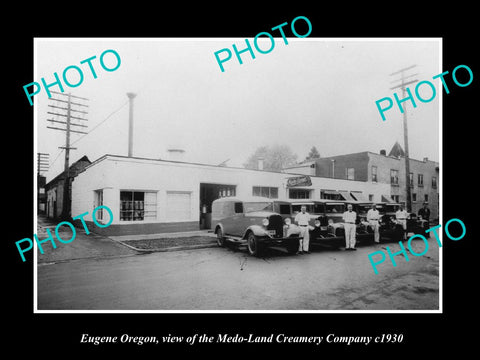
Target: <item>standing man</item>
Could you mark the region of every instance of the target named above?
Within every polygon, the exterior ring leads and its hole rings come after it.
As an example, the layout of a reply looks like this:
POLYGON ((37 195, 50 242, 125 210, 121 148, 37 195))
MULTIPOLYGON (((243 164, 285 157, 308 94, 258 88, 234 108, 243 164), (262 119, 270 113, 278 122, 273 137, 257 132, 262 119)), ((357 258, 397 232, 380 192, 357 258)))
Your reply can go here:
POLYGON ((304 253, 309 254, 309 227, 310 215, 306 211, 306 206, 302 205, 301 207, 301 211, 296 215, 294 220, 301 230, 301 235, 304 239, 299 241, 299 248, 297 254, 302 254, 304 253))
POLYGON ((379 212, 376 208, 376 204, 373 204, 371 209, 367 211, 367 220, 372 228, 374 232, 374 242, 379 244, 380 240, 379 227, 379 222, 380 216, 379 212))
POLYGON ((403 240, 406 240, 407 230, 407 220, 408 214, 406 210, 404 210, 403 205, 400 205, 399 208, 396 213, 396 217, 397 223, 401 225, 403 229, 403 240))
POLYGON ((356 220, 357 216, 356 212, 352 211, 353 208, 351 204, 348 204, 347 211, 343 213, 344 226, 345 232, 345 239, 346 245, 345 250, 356 250, 355 246, 356 240, 356 220))
POLYGON ((428 202, 424 202, 423 206, 424 207, 419 210, 418 215, 422 217, 421 218, 427 221, 427 224, 429 224, 430 213, 430 209, 428 207, 428 202))

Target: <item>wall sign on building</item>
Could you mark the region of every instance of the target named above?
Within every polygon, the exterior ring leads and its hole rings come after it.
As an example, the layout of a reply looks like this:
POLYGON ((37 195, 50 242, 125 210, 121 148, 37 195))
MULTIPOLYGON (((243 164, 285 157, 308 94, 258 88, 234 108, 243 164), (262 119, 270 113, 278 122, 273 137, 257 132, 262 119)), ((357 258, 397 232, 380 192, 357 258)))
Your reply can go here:
POLYGON ((289 179, 288 177, 286 186, 289 187, 308 186, 312 186, 312 184, 310 176, 306 175, 301 175, 303 176, 291 177, 289 179))

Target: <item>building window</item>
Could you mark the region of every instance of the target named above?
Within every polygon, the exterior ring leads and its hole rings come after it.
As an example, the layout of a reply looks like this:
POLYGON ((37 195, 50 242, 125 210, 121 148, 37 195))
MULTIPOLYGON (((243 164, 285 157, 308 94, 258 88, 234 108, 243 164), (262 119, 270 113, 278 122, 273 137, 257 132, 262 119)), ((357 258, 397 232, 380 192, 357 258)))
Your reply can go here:
POLYGON ((346 168, 346 179, 349 180, 354 180, 355 176, 354 177, 355 173, 355 169, 353 168, 346 168))
POLYGON ((320 193, 320 199, 335 200, 344 200, 344 199, 340 193, 336 191, 332 190, 321 190, 320 193))
POLYGON ((399 203, 399 195, 391 195, 392 200, 397 203, 399 203))
POLYGON ((156 207, 157 203, 156 198, 156 192, 127 191, 120 191, 120 221, 142 221, 146 219, 156 219, 156 207))
MULTIPOLYGON (((93 207, 94 209, 100 206, 103 206, 103 190, 95 190, 94 193, 94 202, 93 207)), ((102 219, 103 221, 103 208, 100 208, 96 213, 96 219, 101 221, 102 219)))
POLYGON ((418 186, 423 186, 423 174, 418 174, 418 186))
POLYGON ((269 187, 253 186, 252 192, 253 196, 258 196, 276 199, 278 198, 278 188, 276 187, 269 187))
POLYGON ((429 196, 428 198, 428 194, 425 194, 424 197, 424 201, 427 202, 428 202, 429 196))
POLYGON ((369 201, 373 201, 374 199, 374 195, 372 194, 367 195, 369 196, 369 201))
POLYGON ((436 189, 437 187, 437 179, 436 177, 432 177, 432 188, 436 189))
POLYGON ((376 182, 378 181, 377 174, 377 166, 372 166, 371 170, 372 176, 372 182, 376 182))
POLYGON ((226 197, 235 197, 236 195, 236 187, 234 186, 223 186, 218 188, 218 196, 219 198, 226 197))
POLYGON ((398 185, 398 170, 391 169, 390 173, 391 183, 393 185, 398 185))
POLYGON ((409 175, 409 183, 410 187, 413 187, 414 185, 414 176, 412 172, 410 172, 409 175))
POLYGON ((310 190, 302 189, 289 189, 289 198, 292 199, 309 199, 310 197, 310 190))
POLYGON ((417 200, 417 194, 416 193, 412 193, 412 201, 416 202, 417 200))

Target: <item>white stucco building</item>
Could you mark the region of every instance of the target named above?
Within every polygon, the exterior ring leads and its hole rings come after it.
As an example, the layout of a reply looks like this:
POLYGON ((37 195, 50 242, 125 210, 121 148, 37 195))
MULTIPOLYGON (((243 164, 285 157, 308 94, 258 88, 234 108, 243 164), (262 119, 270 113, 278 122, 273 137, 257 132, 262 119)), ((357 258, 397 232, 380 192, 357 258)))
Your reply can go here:
MULTIPOLYGON (((100 232, 112 235, 139 234, 195 230, 210 227, 211 201, 223 196, 264 196, 283 200, 305 198, 316 200, 338 191, 355 192, 368 200, 380 202, 383 196, 390 194, 390 186, 386 184, 311 176, 311 186, 303 186, 287 187, 288 178, 298 176, 298 174, 245 169, 168 160, 163 160, 112 155, 104 155, 89 165, 76 176, 72 184, 72 217, 86 212, 90 213, 84 219, 91 222, 93 209, 100 205, 109 206, 114 216, 111 226, 103 229, 95 228, 100 232)), ((100 222, 108 213, 99 211, 96 215, 100 222)), ((104 222, 110 221, 105 217, 104 222)))

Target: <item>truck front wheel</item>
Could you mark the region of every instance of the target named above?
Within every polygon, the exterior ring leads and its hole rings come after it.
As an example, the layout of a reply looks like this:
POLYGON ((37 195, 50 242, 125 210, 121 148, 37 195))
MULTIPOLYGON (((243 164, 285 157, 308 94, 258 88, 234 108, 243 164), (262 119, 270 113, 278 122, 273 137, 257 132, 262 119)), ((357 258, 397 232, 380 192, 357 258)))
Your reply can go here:
POLYGON ((250 232, 247 237, 247 245, 249 253, 254 256, 258 257, 262 255, 264 251, 264 247, 263 245, 257 236, 252 232, 250 232))
POLYGON ((295 254, 298 252, 299 248, 299 240, 295 240, 297 241, 293 241, 289 242, 286 246, 286 249, 289 254, 295 254))
POLYGON ((225 238, 223 232, 221 228, 218 228, 216 232, 217 238, 217 242, 218 246, 222 247, 225 246, 225 238))

